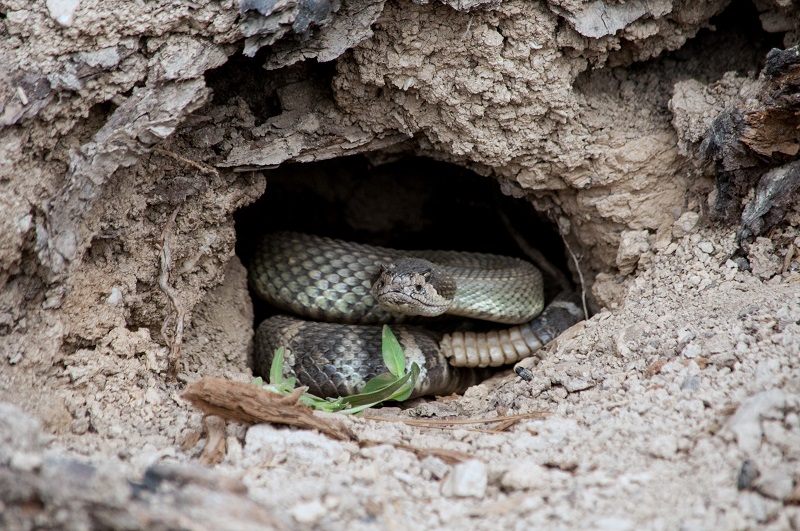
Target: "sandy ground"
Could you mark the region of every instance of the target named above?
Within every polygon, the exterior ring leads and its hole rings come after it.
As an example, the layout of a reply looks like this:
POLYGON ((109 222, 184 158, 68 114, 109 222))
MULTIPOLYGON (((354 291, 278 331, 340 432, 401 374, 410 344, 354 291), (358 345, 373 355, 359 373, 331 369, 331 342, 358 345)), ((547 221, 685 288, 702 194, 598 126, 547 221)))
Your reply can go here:
MULTIPOLYGON (((348 418, 358 442, 340 442, 315 432, 268 425, 227 427, 225 456, 214 472, 240 480, 247 489, 240 502, 252 501, 274 520, 271 525, 310 529, 440 528, 663 529, 796 529, 800 523, 800 285, 796 262, 784 262, 772 241, 760 238, 751 257, 754 272, 743 272, 725 258, 733 251, 733 233, 705 228, 666 245, 664 250, 642 257, 639 273, 629 282, 621 310, 602 312, 564 334, 533 370, 535 379, 528 383, 507 372, 461 396, 419 401, 403 408, 386 408, 369 414, 394 419, 390 422, 348 418), (532 412, 543 412, 499 432, 488 423, 445 428, 406 425, 402 419, 477 419, 532 412)), ((199 437, 200 416, 181 400, 174 385, 163 389, 141 386, 113 408, 91 414, 93 428, 78 436, 73 432, 45 444, 44 456, 82 455, 81 461, 113 467, 114 473, 137 481, 153 463, 196 461, 207 440, 199 437)), ((31 450, 18 447, 8 458, 24 470, 31 450)), ((774 236, 776 241, 798 244, 794 228, 774 236)), ((236 290, 217 289, 217 300, 235 299, 236 290)), ((247 373, 233 371, 228 376, 246 380, 247 373)))

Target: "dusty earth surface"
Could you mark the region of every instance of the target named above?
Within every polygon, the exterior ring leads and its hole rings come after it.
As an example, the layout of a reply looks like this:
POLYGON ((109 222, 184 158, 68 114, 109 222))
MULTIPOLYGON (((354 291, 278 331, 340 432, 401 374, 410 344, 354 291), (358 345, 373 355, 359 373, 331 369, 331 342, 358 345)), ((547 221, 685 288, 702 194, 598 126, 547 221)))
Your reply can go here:
MULTIPOLYGON (((0 0, 0 113, 0 527, 92 529, 402 528, 799 529, 800 514, 800 210, 790 205, 782 221, 740 246, 740 212, 758 196, 743 179, 730 203, 730 159, 710 160, 702 148, 719 113, 763 103, 765 57, 771 48, 798 44, 798 10, 787 2, 444 1, 360 0, 337 2, 124 2, 0 0), (256 229, 307 228, 323 223, 372 242, 423 233, 452 234, 443 245, 480 245, 418 205, 402 202, 398 187, 428 194, 434 179, 423 170, 414 182, 396 169, 419 157, 435 160, 426 172, 453 173, 448 195, 466 203, 467 181, 481 178, 540 213, 511 219, 514 231, 535 242, 542 223, 557 241, 546 252, 585 291, 593 317, 569 330, 527 365, 534 377, 527 382, 508 370, 458 396, 424 399, 367 413, 384 420, 343 417, 354 438, 343 442, 312 431, 265 424, 249 427, 204 416, 180 396, 186 384, 211 375, 248 383, 253 327, 264 312, 248 291, 245 266, 256 229), (326 182, 318 194, 286 202, 279 217, 252 213, 281 183, 308 177, 326 182), (492 423, 491 418, 523 414, 515 423, 492 423), (728 197, 729 212, 718 212, 719 196, 728 197), (333 167, 306 164, 336 158, 333 167), (385 170, 388 182, 369 177, 385 170)), ((797 155, 797 138, 786 137, 776 157, 759 151, 763 169, 797 155)), ((485 222, 483 242, 509 239, 509 226, 485 222)), ((470 215, 479 224, 494 201, 470 215)))

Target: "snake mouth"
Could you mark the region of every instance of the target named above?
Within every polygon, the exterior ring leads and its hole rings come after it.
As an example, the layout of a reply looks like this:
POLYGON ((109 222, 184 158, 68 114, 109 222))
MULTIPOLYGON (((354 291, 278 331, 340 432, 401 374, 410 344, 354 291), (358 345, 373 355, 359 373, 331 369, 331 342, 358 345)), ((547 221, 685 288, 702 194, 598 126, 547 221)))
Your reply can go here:
POLYGON ((440 315, 446 311, 446 307, 442 308, 419 299, 411 294, 401 291, 390 290, 376 294, 376 298, 379 304, 386 309, 408 315, 431 316, 436 316, 440 315))

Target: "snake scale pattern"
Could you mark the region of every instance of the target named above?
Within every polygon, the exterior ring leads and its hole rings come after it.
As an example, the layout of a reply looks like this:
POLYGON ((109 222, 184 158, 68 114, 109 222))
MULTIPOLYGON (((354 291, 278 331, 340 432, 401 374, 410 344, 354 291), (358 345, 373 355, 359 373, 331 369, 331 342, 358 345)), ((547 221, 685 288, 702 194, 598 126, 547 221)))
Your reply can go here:
POLYGON ((573 293, 560 294, 545 310, 541 274, 533 265, 518 259, 487 254, 444 251, 401 251, 292 232, 281 232, 265 235, 249 268, 250 284, 259 296, 276 308, 314 321, 281 315, 269 318, 259 325, 255 339, 255 370, 262 375, 268 374, 274 351, 281 346, 287 348, 283 371, 318 396, 341 396, 358 392, 369 379, 385 371, 381 350, 381 324, 390 324, 404 350, 408 365, 415 361, 422 369, 413 396, 457 393, 487 376, 485 368, 509 364, 529 356, 584 316, 573 293), (448 297, 446 314, 516 325, 487 332, 439 332, 417 324, 427 318, 410 317, 396 308, 386 309, 375 300, 384 291, 401 288, 416 298, 426 300, 421 273, 403 287, 390 286, 395 264, 417 261, 428 265, 424 277, 432 283, 444 279, 434 286, 448 297))

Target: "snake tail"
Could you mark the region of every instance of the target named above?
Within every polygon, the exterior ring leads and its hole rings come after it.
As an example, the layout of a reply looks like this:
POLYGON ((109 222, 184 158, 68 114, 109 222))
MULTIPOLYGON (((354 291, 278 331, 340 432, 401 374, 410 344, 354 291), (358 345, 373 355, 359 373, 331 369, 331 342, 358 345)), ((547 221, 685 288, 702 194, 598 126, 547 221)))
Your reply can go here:
POLYGON ((532 355, 564 331, 582 320, 584 316, 579 295, 574 292, 562 292, 548 305, 540 315, 531 321, 522 325, 482 333, 468 332, 456 332, 444 335, 439 345, 442 355, 448 359, 450 364, 457 367, 495 367, 515 363, 532 355))
MULTIPOLYGON (((254 371, 265 377, 269 375, 274 353, 281 346, 285 347, 284 376, 297 378, 299 385, 308 386, 311 394, 322 397, 337 397, 359 393, 370 379, 387 371, 381 352, 382 325, 356 325, 310 322, 280 314, 263 321, 255 332, 254 371)), ((444 395, 463 392, 469 386, 480 382, 490 374, 487 370, 454 367, 441 355, 439 344, 442 335, 420 327, 396 325, 391 327, 405 353, 408 369, 413 361, 420 366, 420 374, 411 397, 427 395, 444 395)))

